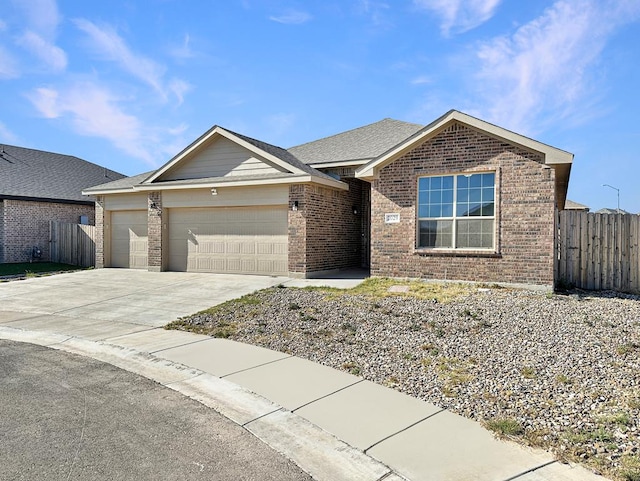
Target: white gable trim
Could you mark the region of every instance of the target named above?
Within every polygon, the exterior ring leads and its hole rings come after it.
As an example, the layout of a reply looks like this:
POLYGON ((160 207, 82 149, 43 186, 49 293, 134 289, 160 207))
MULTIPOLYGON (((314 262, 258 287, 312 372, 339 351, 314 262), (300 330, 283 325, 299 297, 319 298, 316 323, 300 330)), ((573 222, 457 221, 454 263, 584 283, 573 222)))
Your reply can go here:
POLYGON ((215 126, 186 148, 163 166, 153 173, 150 177, 143 181, 143 185, 152 183, 183 160, 199 149, 210 140, 217 136, 223 137, 231 141, 257 155, 293 174, 309 175, 300 169, 257 147, 219 126, 215 126))
POLYGON ((356 170, 355 177, 371 181, 377 177, 380 170, 417 146, 434 137, 453 122, 458 122, 487 134, 536 152, 543 154, 545 164, 549 165, 566 164, 571 164, 573 160, 573 154, 542 143, 455 110, 452 110, 427 126, 413 136, 394 147, 390 150, 356 170))

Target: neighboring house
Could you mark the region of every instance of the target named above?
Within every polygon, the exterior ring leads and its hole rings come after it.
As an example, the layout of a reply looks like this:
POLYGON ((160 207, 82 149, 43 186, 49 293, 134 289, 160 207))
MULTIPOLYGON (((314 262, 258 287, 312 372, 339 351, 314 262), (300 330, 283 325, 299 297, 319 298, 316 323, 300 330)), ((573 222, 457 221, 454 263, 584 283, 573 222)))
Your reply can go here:
POLYGON ((564 208, 573 155, 454 110, 425 126, 388 119, 286 150, 215 126, 156 171, 85 189, 86 194, 96 195, 97 267, 141 267, 151 270, 218 272, 312 277, 339 269, 362 266, 370 267, 372 275, 553 285, 555 210, 564 208))
POLYGON ((565 205, 564 210, 568 210, 585 212, 589 212, 590 208, 587 206, 567 199, 565 203, 565 205))
POLYGON ((119 179, 125 176, 76 157, 14 146, 0 144, 0 263, 28 262, 35 259, 50 260, 50 239, 49 220, 72 223, 94 223, 95 218, 94 200, 82 195, 82 188, 96 183, 119 179))
POLYGON ((629 214, 631 213, 621 209, 606 208, 602 208, 594 212, 596 214, 629 214))

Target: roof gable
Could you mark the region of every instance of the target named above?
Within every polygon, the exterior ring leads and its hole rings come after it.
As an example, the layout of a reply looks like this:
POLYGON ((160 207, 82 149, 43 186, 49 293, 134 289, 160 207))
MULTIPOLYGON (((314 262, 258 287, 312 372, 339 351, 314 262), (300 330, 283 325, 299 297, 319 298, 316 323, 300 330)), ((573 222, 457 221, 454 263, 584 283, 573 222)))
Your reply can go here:
POLYGON ((563 208, 567 193, 570 170, 573 159, 573 154, 556 148, 455 110, 451 110, 430 124, 419 130, 415 134, 394 146, 386 152, 357 169, 355 173, 355 177, 370 181, 376 179, 381 169, 398 159, 418 146, 430 140, 454 123, 459 123, 486 135, 517 145, 524 149, 542 154, 544 164, 556 169, 556 194, 559 208, 563 208))
POLYGON ((574 156, 569 153, 476 118, 453 109, 430 124, 419 130, 415 134, 394 146, 386 152, 356 170, 356 177, 370 180, 376 177, 380 169, 396 160, 419 145, 431 139, 454 122, 458 122, 485 134, 520 146, 525 149, 541 153, 546 165, 563 164, 571 164, 574 156))
POLYGON ((255 174, 253 168, 272 168, 274 173, 285 172, 296 174, 308 173, 293 162, 289 162, 290 154, 282 149, 235 133, 219 126, 215 126, 147 178, 143 183, 148 184, 166 180, 189 179, 200 177, 223 177, 233 171, 235 175, 242 175, 242 170, 248 170, 248 175, 255 174), (217 140, 224 139, 216 148, 217 140), (180 177, 180 172, 190 177, 180 177), (260 162, 266 166, 261 167, 260 162))
POLYGON ((24 198, 42 200, 68 202, 92 202, 81 194, 83 189, 98 184, 120 179, 125 176, 114 171, 73 156, 8 145, 0 145, 0 198, 24 198))
POLYGON ((222 136, 215 136, 198 149, 158 177, 156 181, 182 180, 213 177, 219 177, 266 174, 276 174, 287 171, 280 166, 268 161, 264 157, 253 152, 222 136))

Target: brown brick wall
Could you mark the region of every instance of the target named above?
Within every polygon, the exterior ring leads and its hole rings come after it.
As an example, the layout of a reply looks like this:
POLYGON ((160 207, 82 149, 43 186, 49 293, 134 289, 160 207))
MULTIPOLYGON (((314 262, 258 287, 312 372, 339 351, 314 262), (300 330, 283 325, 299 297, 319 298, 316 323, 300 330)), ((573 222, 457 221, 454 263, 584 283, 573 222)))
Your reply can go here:
POLYGON ((555 207, 554 196, 554 171, 542 165, 542 157, 459 124, 453 124, 435 137, 381 170, 379 178, 372 184, 372 238, 371 269, 372 275, 383 276, 521 283, 553 285, 553 267, 555 207), (474 171, 496 171, 496 251, 491 253, 436 252, 418 253, 416 249, 416 218, 417 178, 424 175, 439 175, 474 171), (400 212, 401 220, 399 224, 384 224, 384 213, 400 212))
POLYGON ((70 223, 78 223, 81 215, 88 216, 90 225, 95 223, 95 209, 93 205, 87 205, 11 200, 5 199, 3 203, 4 227, 4 239, 2 243, 4 247, 3 261, 8 263, 27 262, 31 259, 32 248, 36 246, 42 250, 42 260, 50 261, 49 230, 49 220, 70 223))
POLYGON ((4 204, 2 200, 0 200, 0 263, 4 263, 4 246, 5 242, 4 235, 4 204))
POLYGON ((315 272, 361 266, 362 259, 362 194, 363 182, 357 179, 341 179, 350 186, 348 191, 335 190, 315 185, 294 185, 290 187, 289 202, 289 272, 309 274, 315 272), (294 201, 298 201, 298 211, 292 211, 294 201), (357 215, 352 212, 355 205, 359 211, 357 215))
POLYGON ((162 213, 162 192, 149 192, 148 197, 148 270, 158 272, 162 270, 163 266, 163 261, 162 254, 163 250, 162 223, 163 218, 162 213))

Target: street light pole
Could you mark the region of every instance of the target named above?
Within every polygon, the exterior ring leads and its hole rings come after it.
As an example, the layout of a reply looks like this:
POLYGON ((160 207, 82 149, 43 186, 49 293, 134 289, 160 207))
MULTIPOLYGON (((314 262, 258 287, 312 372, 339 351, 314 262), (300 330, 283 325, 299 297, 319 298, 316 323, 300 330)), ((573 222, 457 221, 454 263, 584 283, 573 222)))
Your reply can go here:
POLYGON ((620 213, 620 202, 619 204, 620 189, 619 189, 608 184, 603 184, 603 186, 608 187, 617 191, 617 213, 620 213))

